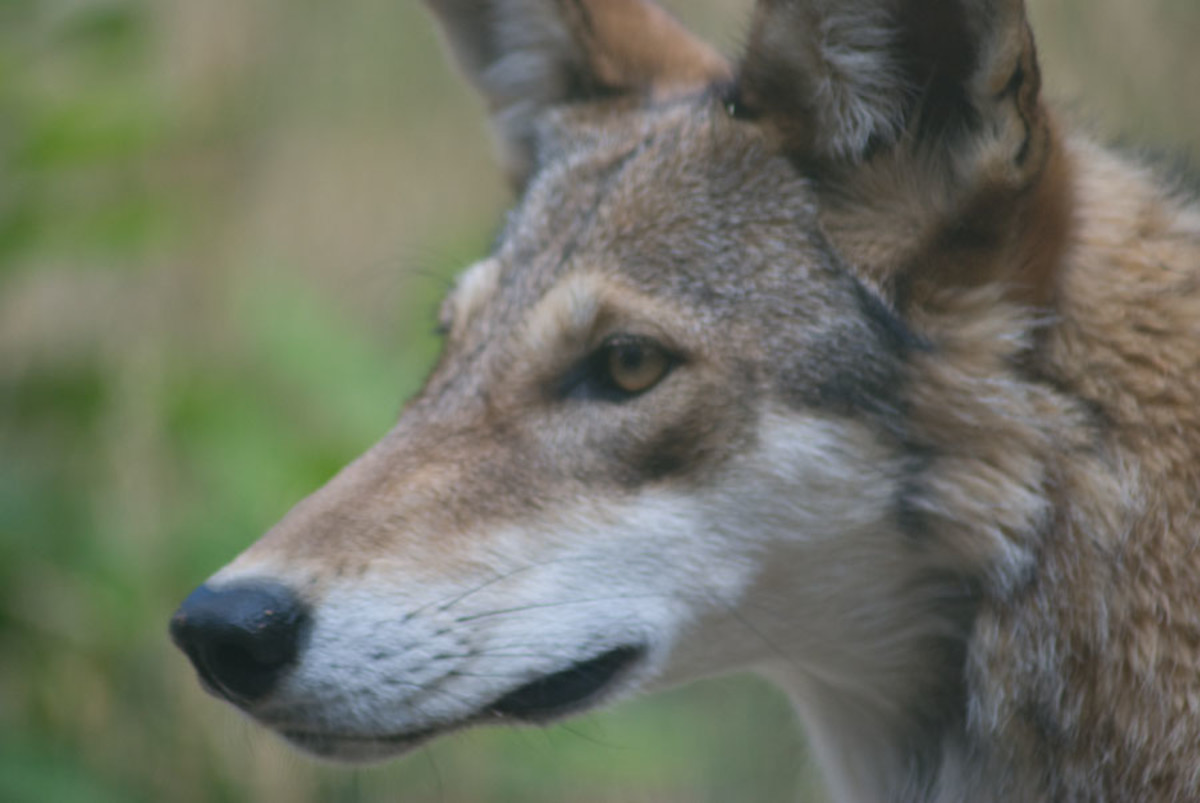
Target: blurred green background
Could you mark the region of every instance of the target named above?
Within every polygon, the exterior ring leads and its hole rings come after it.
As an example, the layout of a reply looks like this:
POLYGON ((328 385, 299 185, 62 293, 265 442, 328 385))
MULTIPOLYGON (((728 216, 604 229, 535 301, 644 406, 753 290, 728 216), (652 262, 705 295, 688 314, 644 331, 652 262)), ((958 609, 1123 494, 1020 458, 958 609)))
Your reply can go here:
MULTIPOLYGON (((0 0, 0 800, 7 801, 655 801, 779 801, 816 787, 783 699, 763 684, 746 678, 711 681, 545 731, 482 731, 456 736, 400 762, 369 770, 326 767, 295 755, 200 691, 190 669, 166 639, 166 618, 185 593, 386 430, 434 357, 433 310, 453 271, 481 253, 507 199, 483 130, 480 106, 446 65, 429 21, 414 0, 0 0)), ((1200 4, 1193 0, 1032 0, 1050 92, 1079 102, 1096 131, 1200 155, 1200 4)), ((744 32, 748 2, 678 2, 672 6, 729 52, 744 32)))

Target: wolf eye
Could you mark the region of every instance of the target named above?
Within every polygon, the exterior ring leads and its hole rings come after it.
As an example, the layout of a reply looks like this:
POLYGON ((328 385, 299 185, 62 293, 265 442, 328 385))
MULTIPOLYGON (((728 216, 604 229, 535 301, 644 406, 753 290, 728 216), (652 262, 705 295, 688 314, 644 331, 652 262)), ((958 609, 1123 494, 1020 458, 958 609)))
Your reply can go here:
POLYGON ((620 402, 648 391, 664 378, 678 362, 678 358, 660 344, 649 338, 629 335, 616 335, 608 339, 595 351, 568 373, 559 387, 561 396, 566 398, 620 402))
POLYGON ((606 344, 604 348, 604 361, 608 376, 614 386, 627 394, 637 394, 648 390, 664 377, 671 365, 671 360, 665 350, 651 341, 640 339, 618 339, 606 344))

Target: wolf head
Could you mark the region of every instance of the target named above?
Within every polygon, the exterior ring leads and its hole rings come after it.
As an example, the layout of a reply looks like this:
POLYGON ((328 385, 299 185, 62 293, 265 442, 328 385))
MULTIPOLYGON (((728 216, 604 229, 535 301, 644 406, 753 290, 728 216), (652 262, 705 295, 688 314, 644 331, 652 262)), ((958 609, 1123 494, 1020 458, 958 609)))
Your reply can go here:
POLYGON ((1038 69, 1021 2, 1014 0, 763 0, 756 9, 747 49, 737 66, 726 62, 656 7, 637 0, 430 0, 462 69, 486 99, 518 200, 491 255, 462 273, 440 312, 446 343, 434 371, 392 431, 193 594, 172 620, 172 632, 208 687, 303 749, 347 761, 387 757, 449 730, 494 720, 545 722, 654 685, 750 666, 786 675, 814 729, 840 709, 859 711, 880 729, 912 727, 908 711, 920 701, 923 722, 959 715, 961 662, 961 643, 978 589, 1019 579, 1046 509, 1041 492, 1053 401, 1013 378, 1038 308, 1053 302, 1055 258, 1065 239, 1064 168, 1038 94, 1038 69))

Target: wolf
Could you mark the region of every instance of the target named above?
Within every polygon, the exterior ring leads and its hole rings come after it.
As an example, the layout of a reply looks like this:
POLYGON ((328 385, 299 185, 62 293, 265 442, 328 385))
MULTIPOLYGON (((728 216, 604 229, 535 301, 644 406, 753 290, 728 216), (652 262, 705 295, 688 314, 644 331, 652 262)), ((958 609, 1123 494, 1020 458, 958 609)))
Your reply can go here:
POLYGON ((759 0, 741 57, 730 62, 644 0, 428 0, 464 75, 483 93, 517 200, 490 255, 461 274, 439 313, 445 346, 428 380, 387 435, 187 598, 169 625, 206 687, 304 751, 341 761, 381 760, 460 728, 489 723, 545 723, 648 689, 733 670, 760 670, 792 699, 835 801, 1200 801, 1200 209, 1181 192, 1066 125, 1043 101, 1036 50, 1022 0, 759 0))

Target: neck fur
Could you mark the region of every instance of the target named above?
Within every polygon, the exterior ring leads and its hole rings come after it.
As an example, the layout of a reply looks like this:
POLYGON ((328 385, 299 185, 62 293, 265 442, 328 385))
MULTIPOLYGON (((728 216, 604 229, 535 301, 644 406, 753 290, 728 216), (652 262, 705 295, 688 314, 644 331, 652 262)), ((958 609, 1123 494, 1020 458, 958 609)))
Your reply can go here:
POLYGON ((907 614, 896 611, 891 632, 864 643, 872 644, 869 654, 829 653, 817 664, 774 663, 764 673, 787 692, 805 726, 811 749, 822 770, 833 801, 851 803, 924 803, 941 799, 951 779, 965 775, 966 715, 967 703, 965 673, 967 641, 977 599, 976 591, 960 582, 937 577, 914 587, 907 614), (935 614, 933 600, 940 600, 935 614))

